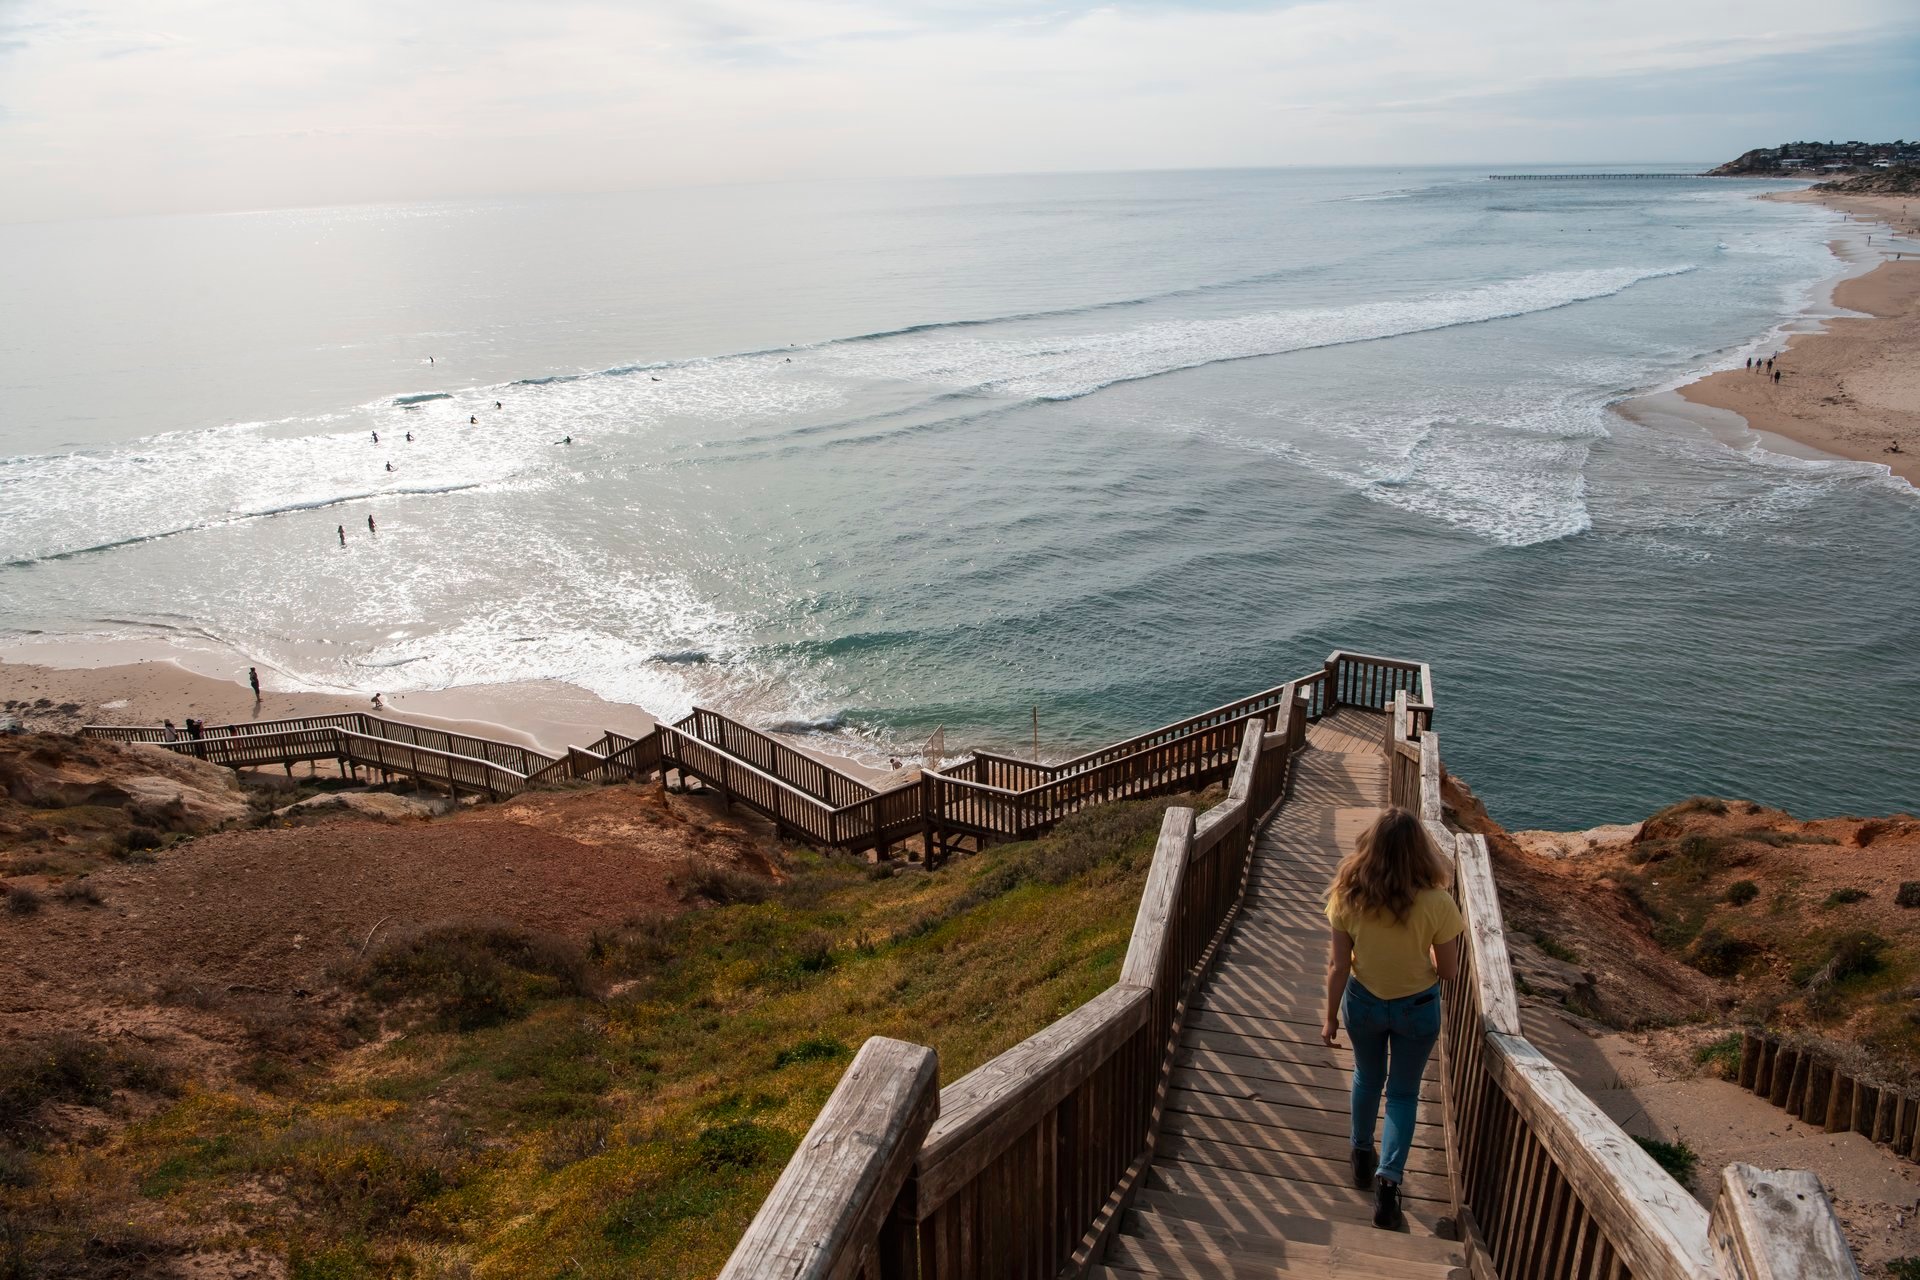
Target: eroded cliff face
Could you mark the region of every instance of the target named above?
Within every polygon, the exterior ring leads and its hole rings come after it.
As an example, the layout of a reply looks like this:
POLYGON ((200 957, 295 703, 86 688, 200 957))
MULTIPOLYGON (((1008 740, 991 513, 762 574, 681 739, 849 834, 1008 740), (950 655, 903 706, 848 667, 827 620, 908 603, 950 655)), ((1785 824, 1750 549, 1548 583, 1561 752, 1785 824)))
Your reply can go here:
POLYGON ((1908 814, 1806 820, 1747 801, 1696 796, 1639 823, 1578 833, 1508 832, 1492 821, 1464 783, 1449 779, 1447 799, 1461 828, 1487 835, 1509 927, 1531 936, 1516 946, 1516 973, 1569 1007, 1618 1026, 1715 1019, 1766 1024, 1854 1047, 1892 1076, 1920 1071, 1920 819, 1908 814), (1589 992, 1570 970, 1592 978, 1589 992))
POLYGON ((0 840, 17 852, 103 852, 95 846, 121 839, 134 827, 160 833, 200 834, 247 821, 252 813, 248 796, 230 770, 154 746, 105 742, 52 734, 34 734, 0 738, 0 840))

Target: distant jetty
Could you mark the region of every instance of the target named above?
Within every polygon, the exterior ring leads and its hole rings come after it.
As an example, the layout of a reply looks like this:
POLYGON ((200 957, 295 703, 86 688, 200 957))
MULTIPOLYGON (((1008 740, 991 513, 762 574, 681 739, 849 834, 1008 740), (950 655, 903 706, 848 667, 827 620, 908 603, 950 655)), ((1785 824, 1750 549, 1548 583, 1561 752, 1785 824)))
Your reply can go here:
POLYGON ((1505 181, 1560 181, 1583 180, 1640 180, 1689 179, 1707 175, 1694 172, 1635 173, 1598 172, 1594 173, 1526 174, 1489 174, 1490 180, 1505 181))

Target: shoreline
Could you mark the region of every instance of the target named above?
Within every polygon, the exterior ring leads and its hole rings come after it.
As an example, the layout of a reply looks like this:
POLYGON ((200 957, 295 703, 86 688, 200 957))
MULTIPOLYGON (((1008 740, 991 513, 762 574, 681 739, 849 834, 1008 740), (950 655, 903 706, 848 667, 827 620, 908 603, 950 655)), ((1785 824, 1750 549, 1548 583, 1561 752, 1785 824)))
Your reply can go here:
MULTIPOLYGON (((0 701, 32 731, 77 732, 83 724, 158 725, 167 718, 180 725, 189 715, 217 725, 360 712, 427 727, 515 743, 557 756, 571 746, 584 746, 610 731, 636 737, 652 730, 659 718, 639 706, 607 701, 585 689, 556 680, 471 686, 385 695, 385 708, 375 713, 369 696, 353 693, 273 688, 275 673, 268 671, 258 703, 246 682, 247 660, 237 653, 225 661, 199 650, 192 665, 178 655, 138 656, 119 644, 93 646, 59 645, 59 662, 34 661, 33 645, 0 652, 0 701)), ((870 783, 890 777, 890 771, 775 734, 790 746, 870 783)))
MULTIPOLYGON (((1833 308, 1858 314, 1825 317, 1817 331, 1789 334, 1776 359, 1781 381, 1738 367, 1715 371, 1666 393, 1638 397, 1620 407, 1634 417, 1689 416, 1722 437, 1714 413, 1733 414, 1766 451, 1792 457, 1847 460, 1880 465, 1908 485, 1920 490, 1920 370, 1913 358, 1920 345, 1920 210, 1912 198, 1897 196, 1835 196, 1805 190, 1768 194, 1762 199, 1815 204, 1877 223, 1874 237, 1888 237, 1888 244, 1852 244, 1880 261, 1868 269, 1843 275, 1830 288, 1833 308), (1686 415, 1687 405, 1707 413, 1686 415)), ((1835 256, 1845 258, 1842 241, 1834 241, 1835 256)))

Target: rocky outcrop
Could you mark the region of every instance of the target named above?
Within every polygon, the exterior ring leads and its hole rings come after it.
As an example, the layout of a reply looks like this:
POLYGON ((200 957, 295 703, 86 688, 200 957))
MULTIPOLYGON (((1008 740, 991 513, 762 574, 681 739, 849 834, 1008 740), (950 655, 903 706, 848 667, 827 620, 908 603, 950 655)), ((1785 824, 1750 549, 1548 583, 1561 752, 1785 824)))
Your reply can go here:
POLYGON ((230 770, 156 747, 86 740, 42 733, 0 740, 0 791, 16 805, 29 810, 64 810, 84 807, 122 809, 133 822, 150 828, 198 834, 246 821, 251 814, 247 796, 230 770))
POLYGON ((1903 166, 1898 168, 1879 170, 1843 179, 1815 184, 1811 190, 1833 194, 1920 194, 1920 167, 1903 166))
POLYGON ((452 800, 435 797, 420 798, 379 791, 343 791, 314 796, 273 811, 276 818, 294 819, 344 813, 385 822, 421 821, 446 814, 457 807, 452 800))

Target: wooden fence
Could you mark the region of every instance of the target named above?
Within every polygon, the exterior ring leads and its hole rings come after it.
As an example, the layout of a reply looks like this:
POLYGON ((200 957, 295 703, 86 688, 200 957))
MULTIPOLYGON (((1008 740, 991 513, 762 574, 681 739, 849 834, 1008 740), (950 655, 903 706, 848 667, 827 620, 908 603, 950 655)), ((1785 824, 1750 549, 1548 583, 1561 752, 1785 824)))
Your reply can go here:
POLYGON ((1782 1108, 1789 1114, 1828 1133, 1854 1132, 1912 1161, 1920 1161, 1920 1092, 1871 1076, 1816 1045, 1800 1043, 1754 1030, 1744 1032, 1737 1078, 1740 1086, 1782 1108))
POLYGON ((893 1041, 870 1040, 778 1182, 721 1275, 735 1279, 779 1276, 789 1280, 851 1276, 953 1280, 1047 1277, 1088 1266, 1126 1206, 1154 1150, 1161 1108, 1187 1000, 1237 911, 1259 822, 1285 794, 1293 753, 1304 732, 1305 701, 1296 701, 1280 732, 1268 734, 1258 716, 1245 721, 1228 797, 1196 819, 1190 808, 1168 809, 1118 983, 1057 1022, 938 1091, 931 1051, 893 1041), (904 1074, 898 1088, 882 1090, 872 1074, 889 1069, 904 1074))

